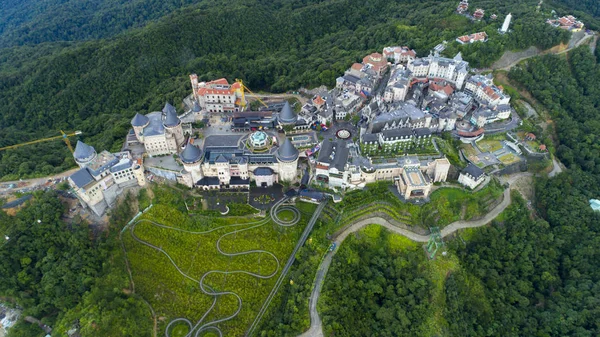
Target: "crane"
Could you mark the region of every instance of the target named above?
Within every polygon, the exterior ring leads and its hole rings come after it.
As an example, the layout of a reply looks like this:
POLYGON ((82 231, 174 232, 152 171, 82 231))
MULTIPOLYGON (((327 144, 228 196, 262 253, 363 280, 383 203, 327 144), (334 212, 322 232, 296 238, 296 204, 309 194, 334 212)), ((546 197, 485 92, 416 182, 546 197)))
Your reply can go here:
POLYGON ((266 104, 255 94, 246 86, 244 84, 242 80, 240 79, 235 79, 236 82, 240 84, 242 95, 240 104, 244 109, 246 105, 245 97, 245 93, 243 92, 247 91, 255 98, 264 106, 267 108, 269 108, 267 104, 266 104))
POLYGON ((0 148, 0 151, 9 149, 13 149, 19 147, 34 144, 50 141, 58 139, 63 139, 72 154, 74 151, 68 137, 70 137, 82 134, 82 132, 80 131, 76 131, 68 134, 61 130, 60 129, 61 135, 47 138, 44 138, 36 140, 18 144, 13 145, 0 148))

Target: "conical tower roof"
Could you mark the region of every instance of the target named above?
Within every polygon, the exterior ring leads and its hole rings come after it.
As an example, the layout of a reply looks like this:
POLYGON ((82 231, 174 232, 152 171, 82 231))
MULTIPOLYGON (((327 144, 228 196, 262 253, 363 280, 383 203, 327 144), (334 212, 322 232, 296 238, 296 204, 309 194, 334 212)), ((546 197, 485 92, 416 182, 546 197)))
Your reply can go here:
POLYGON ((89 161, 93 159, 96 155, 96 151, 95 150, 92 146, 88 145, 83 142, 78 140, 73 155, 76 161, 80 163, 84 163, 89 161))
POLYGON ((201 111, 201 107, 199 105, 196 101, 194 101, 192 109, 193 112, 199 112, 201 111))
POLYGON ((198 147, 191 143, 188 143, 184 150, 181 152, 180 157, 181 161, 186 164, 196 163, 197 162, 201 159, 203 154, 202 150, 198 148, 198 147))
POLYGON ((279 115, 279 119, 281 123, 285 124, 289 124, 294 123, 297 121, 297 117, 295 113, 293 111, 289 103, 289 102, 286 101, 279 115))
POLYGON ((282 145, 277 151, 277 158, 282 161, 288 162, 290 161, 294 161, 298 158, 299 154, 299 152, 292 143, 289 138, 286 138, 286 139, 282 145))
POLYGON ((165 106, 162 111, 166 114, 165 118, 164 123, 163 123, 165 127, 174 127, 180 124, 180 120, 177 115, 176 111, 174 107, 168 103, 167 102, 165 106))
POLYGON ((172 112, 176 113, 176 111, 175 107, 168 102, 166 102, 164 108, 162 110, 163 113, 167 114, 168 112, 172 112))
POLYGON ((138 113, 136 113, 136 114, 132 120, 131 121, 131 125, 135 127, 141 127, 146 126, 149 122, 149 118, 145 116, 138 113))

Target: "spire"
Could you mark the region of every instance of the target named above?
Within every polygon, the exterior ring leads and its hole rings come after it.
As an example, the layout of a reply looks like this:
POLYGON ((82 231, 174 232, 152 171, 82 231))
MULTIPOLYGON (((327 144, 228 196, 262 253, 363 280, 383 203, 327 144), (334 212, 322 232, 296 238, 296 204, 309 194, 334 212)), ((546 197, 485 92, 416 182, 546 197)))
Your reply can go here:
POLYGON ((168 102, 166 102, 164 108, 162 110, 163 113, 166 114, 169 112, 171 112, 176 113, 176 110, 174 106, 173 106, 168 102))
POLYGON ((166 115, 163 123, 165 127, 174 127, 180 124, 180 120, 177 115, 176 110, 172 105, 167 102, 164 108, 163 107, 163 111, 166 115))
POLYGON ((149 122, 149 118, 145 116, 138 113, 136 113, 136 114, 134 117, 131 121, 131 125, 134 127, 141 127, 146 126, 149 122))
POLYGON ((201 111, 201 107, 199 106, 198 102, 194 101, 192 109, 193 112, 199 112, 201 111))
POLYGON ((295 113, 293 111, 289 103, 289 102, 286 101, 280 113, 279 118, 280 122, 284 124, 291 124, 296 122, 297 121, 297 117, 295 113))
POLYGON ((289 138, 286 138, 286 139, 282 145, 277 151, 277 157, 279 160, 287 162, 294 161, 298 158, 299 154, 299 152, 292 143, 289 138))

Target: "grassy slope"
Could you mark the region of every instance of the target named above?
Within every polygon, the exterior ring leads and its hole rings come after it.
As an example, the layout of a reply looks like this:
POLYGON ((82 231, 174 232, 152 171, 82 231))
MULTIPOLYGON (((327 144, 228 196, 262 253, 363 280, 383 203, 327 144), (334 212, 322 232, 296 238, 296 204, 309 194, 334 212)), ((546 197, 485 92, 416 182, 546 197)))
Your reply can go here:
MULTIPOLYGON (((131 237, 127 236, 126 245, 133 272, 137 291, 152 304, 158 315, 167 317, 165 323, 177 317, 186 317, 193 321, 199 319, 209 307, 212 302, 212 298, 202 293, 194 282, 184 279, 163 255, 134 241, 131 237)), ((243 270, 266 274, 271 273, 276 267, 275 261, 267 254, 251 254, 234 257, 228 257, 220 254, 216 249, 217 239, 235 228, 226 228, 207 234, 192 234, 164 229, 142 223, 137 226, 136 233, 141 239, 161 247, 171 255, 180 268, 194 278, 199 279, 205 273, 211 270, 243 270)), ((207 278, 207 284, 221 291, 230 290, 240 294, 243 300, 242 310, 237 318, 219 325, 227 335, 241 335, 248 326, 274 284, 278 275, 266 280, 240 274, 234 275, 213 274, 207 278)), ((255 249, 262 249, 274 253, 279 259, 282 267, 307 221, 305 217, 299 224, 288 229, 282 230, 270 222, 258 228, 227 237, 221 241, 221 248, 228 252, 237 252, 255 249)), ((195 218, 195 220, 164 205, 156 205, 144 217, 167 225, 189 230, 199 231, 239 222, 243 223, 253 219, 231 218, 195 218)), ((237 302, 233 296, 221 296, 213 313, 208 316, 207 320, 226 317, 236 311, 237 302)))

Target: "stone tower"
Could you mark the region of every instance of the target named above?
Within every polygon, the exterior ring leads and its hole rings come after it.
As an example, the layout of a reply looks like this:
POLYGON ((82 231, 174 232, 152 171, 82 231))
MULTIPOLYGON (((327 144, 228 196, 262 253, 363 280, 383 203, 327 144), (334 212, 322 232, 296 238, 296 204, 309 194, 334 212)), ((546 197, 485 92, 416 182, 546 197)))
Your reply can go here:
POLYGON ((142 143, 144 142, 143 135, 143 130, 149 123, 149 118, 145 116, 138 113, 136 113, 136 114, 132 120, 131 119, 131 124, 135 133, 137 140, 142 143))
POLYGON ((295 180, 297 175, 297 166, 298 162, 299 152, 294 146, 287 137, 281 147, 277 151, 276 156, 278 161, 279 171, 279 181, 287 181, 291 182, 295 180))
POLYGON ((183 178, 184 176, 184 181, 188 187, 193 187, 197 181, 203 178, 203 173, 201 165, 204 157, 203 151, 196 146, 190 142, 186 146, 184 150, 180 154, 180 159, 184 167, 183 178))
POLYGON ((162 111, 165 117, 163 121, 163 124, 165 128, 165 135, 171 151, 177 152, 180 147, 184 145, 184 138, 181 120, 177 116, 176 110, 168 101, 162 111))
POLYGON ((80 168, 84 168, 88 164, 96 158, 97 154, 95 150, 92 146, 85 144, 84 142, 78 141, 75 148, 73 155, 76 162, 80 168))

